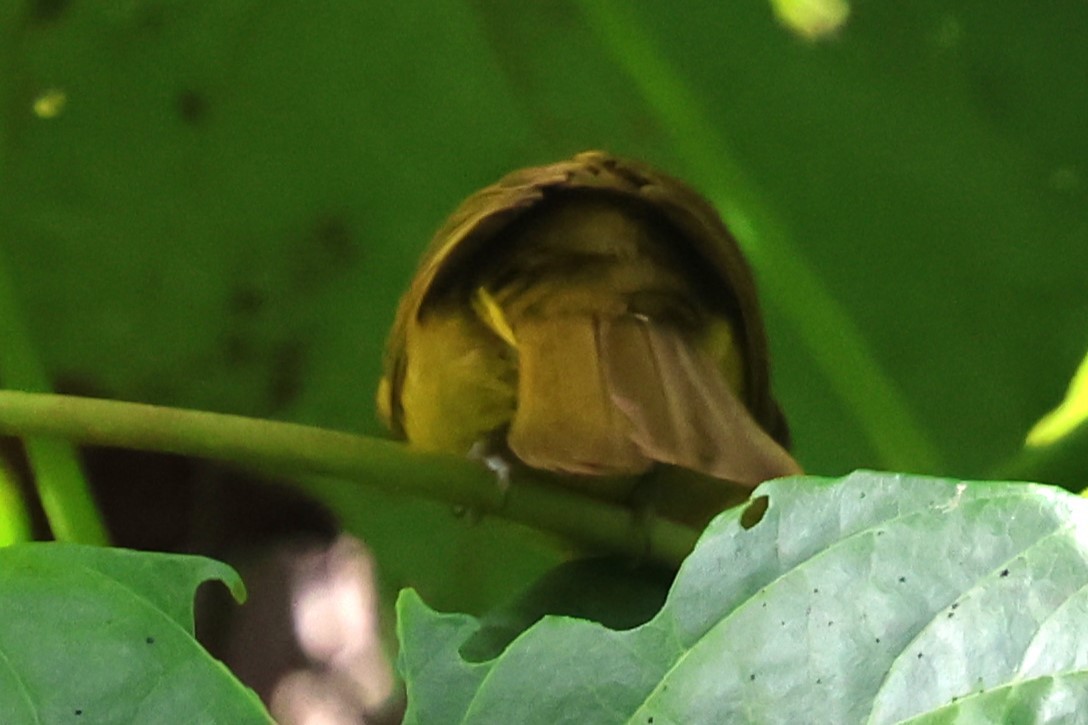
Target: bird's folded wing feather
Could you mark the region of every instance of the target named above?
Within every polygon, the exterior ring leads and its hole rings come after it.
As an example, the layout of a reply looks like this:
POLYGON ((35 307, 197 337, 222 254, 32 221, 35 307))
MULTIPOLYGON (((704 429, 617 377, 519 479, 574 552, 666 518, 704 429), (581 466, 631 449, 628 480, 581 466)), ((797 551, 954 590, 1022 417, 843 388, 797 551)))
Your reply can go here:
POLYGON ((727 384, 714 360, 681 331, 642 317, 626 316, 602 322, 599 351, 611 399, 631 424, 631 439, 645 457, 753 487, 768 479, 801 473, 800 467, 789 454, 762 429, 733 390, 727 384))
POLYGON ((656 462, 684 467, 752 487, 767 479, 801 472, 791 456, 756 423, 709 356, 700 352, 691 338, 679 330, 635 314, 612 317, 573 314, 520 320, 516 332, 519 367, 517 407, 507 438, 511 451, 529 466, 568 473, 632 475, 647 471, 656 462))

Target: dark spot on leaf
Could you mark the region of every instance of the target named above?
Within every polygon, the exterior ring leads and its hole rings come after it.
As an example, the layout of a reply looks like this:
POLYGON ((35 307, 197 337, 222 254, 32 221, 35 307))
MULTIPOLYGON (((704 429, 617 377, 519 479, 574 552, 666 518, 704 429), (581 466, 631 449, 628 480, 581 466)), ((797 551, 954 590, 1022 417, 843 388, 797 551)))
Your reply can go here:
POLYGON ((347 265, 355 262, 356 249, 352 243, 352 236, 350 227, 344 219, 338 216, 330 216, 320 221, 317 225, 314 232, 314 239, 323 253, 333 265, 347 265))
POLYGON ((833 625, 833 621, 829 621, 828 624, 829 628, 830 627, 833 625))
POLYGON ((741 514, 740 521, 742 528, 746 530, 751 529, 761 521, 767 511, 769 504, 769 499, 767 495, 763 495, 755 498, 751 501, 741 514))
POLYGON ((1005 568, 1000 574, 1000 577, 1007 577, 1009 574, 1009 569, 1005 568))
POLYGON ((950 611, 946 617, 950 619, 954 617, 954 612, 952 612, 950 611))
POLYGON ((951 604, 951 609, 955 610, 956 609, 958 608, 959 604, 958 602, 951 604))
POLYGON ((228 302, 228 311, 232 314, 241 317, 252 317, 258 314, 264 306, 266 300, 263 294, 256 289, 243 287, 233 291, 229 297, 228 302))
POLYGON ((166 27, 167 21, 164 8, 161 3, 144 3, 142 10, 136 20, 136 26, 150 34, 158 34, 166 27))
POLYGON ((291 290, 304 294, 314 293, 356 263, 358 258, 358 249, 354 241, 354 233, 346 216, 340 212, 327 211, 304 221, 305 226, 296 234, 291 247, 291 290))
POLYGON ((814 594, 818 594, 819 593, 819 589, 818 588, 814 588, 813 591, 814 594))
POLYGON ((293 342, 285 342, 277 347, 272 354, 272 373, 268 393, 268 398, 274 410, 279 410, 284 408, 294 401, 301 392, 306 362, 305 348, 300 344, 293 342))
POLYGON ((149 645, 154 644, 155 642, 155 638, 150 636, 146 637, 145 642, 149 645))
POLYGON ((74 714, 77 716, 81 716, 83 713, 82 709, 76 709, 75 711, 74 709, 74 714))
POLYGON ((901 576, 898 580, 900 583, 905 583, 906 581, 906 580, 905 576, 901 576))
POLYGON ((881 641, 881 640, 878 636, 876 639, 875 637, 875 642, 879 644, 881 641))
POLYGON ((822 678, 817 678, 816 683, 818 685, 822 684, 822 678))
POLYGON ((241 334, 236 331, 231 331, 227 335, 223 343, 223 348, 227 361, 235 365, 246 365, 258 360, 258 353, 252 340, 241 334))
POLYGON ((916 655, 918 659, 922 659, 924 655, 922 654, 924 653, 920 652, 916 655))
POLYGON ((197 125, 206 118, 209 104, 206 96, 192 89, 187 89, 178 93, 175 100, 177 114, 186 124, 197 125))
POLYGON ((754 681, 756 679, 756 675, 753 673, 751 674, 750 675, 750 681, 754 681))
POLYGON ((861 492, 859 498, 862 499, 866 498, 866 494, 865 492, 861 492))
POLYGON ((70 4, 70 0, 35 0, 29 4, 29 17, 31 22, 42 24, 50 23, 55 21, 63 14, 70 4))
POLYGON ((785 626, 786 624, 786 623, 783 619, 780 623, 781 626, 785 626))
POLYGON ((654 719, 653 716, 649 716, 647 719, 647 723, 651 725, 654 723, 654 719))
POLYGON ((884 535, 885 532, 882 530, 878 530, 876 533, 877 536, 880 536, 884 535))

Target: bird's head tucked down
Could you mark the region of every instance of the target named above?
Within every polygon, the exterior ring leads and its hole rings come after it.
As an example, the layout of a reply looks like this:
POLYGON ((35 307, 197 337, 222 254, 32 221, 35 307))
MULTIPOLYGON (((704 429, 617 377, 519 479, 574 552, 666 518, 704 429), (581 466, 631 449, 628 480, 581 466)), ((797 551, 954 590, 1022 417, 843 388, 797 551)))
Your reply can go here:
POLYGON ((556 474, 555 481, 601 498, 624 499, 642 479, 660 478, 665 509, 687 522, 701 522, 764 480, 801 472, 789 453, 787 424, 771 394, 767 345, 752 274, 735 241, 709 203, 683 183, 640 164, 589 151, 562 163, 518 171, 469 197, 436 234, 399 306, 378 397, 379 412, 393 432, 419 448, 462 454, 482 443, 522 464, 556 474))

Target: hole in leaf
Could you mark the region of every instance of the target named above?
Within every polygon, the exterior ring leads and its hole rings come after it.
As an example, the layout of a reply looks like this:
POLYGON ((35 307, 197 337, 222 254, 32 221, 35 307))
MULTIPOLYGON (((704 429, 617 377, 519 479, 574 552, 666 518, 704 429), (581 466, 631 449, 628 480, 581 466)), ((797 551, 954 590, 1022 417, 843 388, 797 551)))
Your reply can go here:
POLYGON ((741 514, 740 523, 743 529, 747 530, 752 528, 760 522, 764 516, 769 506, 769 500, 768 496, 764 495, 753 499, 741 514))

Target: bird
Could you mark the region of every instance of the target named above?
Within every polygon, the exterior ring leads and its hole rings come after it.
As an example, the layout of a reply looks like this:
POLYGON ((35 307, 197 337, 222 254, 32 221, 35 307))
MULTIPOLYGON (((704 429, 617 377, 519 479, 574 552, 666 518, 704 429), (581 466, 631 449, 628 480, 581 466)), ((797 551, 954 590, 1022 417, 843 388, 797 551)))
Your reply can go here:
POLYGON ((518 170, 468 197, 435 234, 397 308, 377 395, 379 415, 394 435, 419 449, 459 454, 480 453, 548 474, 551 481, 594 498, 629 503, 651 489, 650 507, 680 522, 699 526, 725 507, 740 502, 763 480, 802 473, 791 454, 787 421, 771 392, 767 343, 753 275, 741 249, 710 203, 685 183, 640 162, 592 150, 557 163, 518 170))

